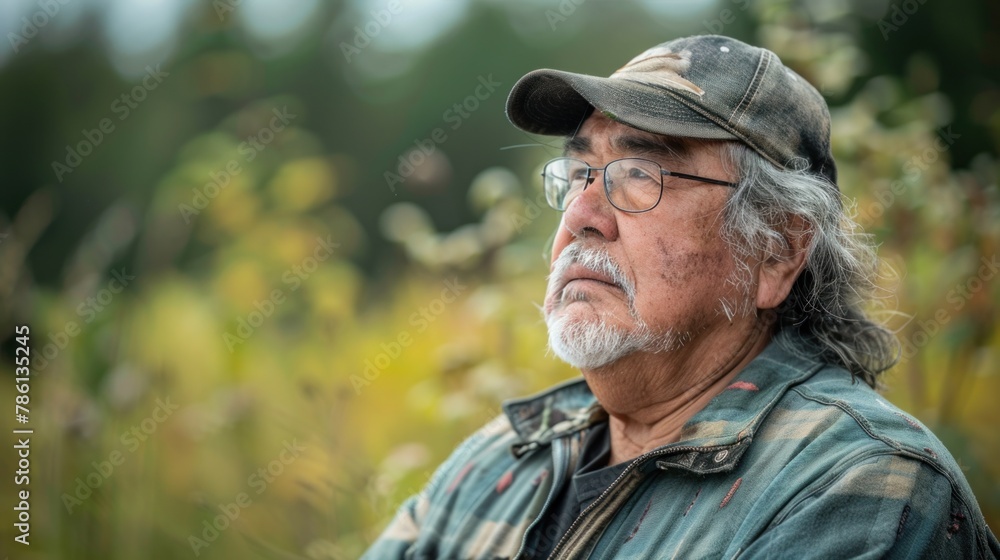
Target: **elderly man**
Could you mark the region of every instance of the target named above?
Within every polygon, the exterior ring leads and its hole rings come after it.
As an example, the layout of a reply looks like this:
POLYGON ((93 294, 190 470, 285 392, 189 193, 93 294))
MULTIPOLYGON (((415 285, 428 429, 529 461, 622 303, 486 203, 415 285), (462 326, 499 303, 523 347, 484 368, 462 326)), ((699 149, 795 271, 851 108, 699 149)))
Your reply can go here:
POLYGON ((895 362, 899 347, 892 334, 866 317, 862 308, 873 289, 878 265, 871 245, 844 213, 830 146, 830 117, 822 95, 769 51, 721 36, 696 36, 667 42, 644 52, 606 78, 549 70, 530 72, 515 85, 506 104, 510 121, 527 132, 566 136, 565 155, 544 165, 544 190, 549 203, 564 214, 555 237, 544 311, 552 353, 581 370, 583 377, 504 405, 505 414, 463 443, 439 469, 423 493, 407 501, 366 556, 370 558, 820 558, 873 557, 996 558, 1000 550, 959 467, 939 440, 922 424, 883 399, 874 390, 880 374, 895 362))

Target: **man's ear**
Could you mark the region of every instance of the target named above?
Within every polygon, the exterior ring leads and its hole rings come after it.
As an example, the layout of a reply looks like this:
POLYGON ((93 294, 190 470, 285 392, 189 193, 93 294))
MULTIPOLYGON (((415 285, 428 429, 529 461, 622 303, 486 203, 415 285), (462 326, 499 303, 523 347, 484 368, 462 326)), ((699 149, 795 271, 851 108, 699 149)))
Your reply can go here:
POLYGON ((790 219, 783 237, 784 243, 774 243, 763 259, 758 269, 758 283, 756 305, 758 309, 773 309, 779 306, 787 297, 794 282, 805 266, 813 233, 811 225, 800 216, 795 215, 790 219))

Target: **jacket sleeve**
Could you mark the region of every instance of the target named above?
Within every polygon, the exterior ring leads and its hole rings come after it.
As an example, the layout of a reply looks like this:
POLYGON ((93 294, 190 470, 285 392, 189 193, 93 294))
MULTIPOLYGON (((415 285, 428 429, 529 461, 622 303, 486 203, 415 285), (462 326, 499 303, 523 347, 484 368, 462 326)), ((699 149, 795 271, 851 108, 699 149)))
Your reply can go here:
POLYGON ((407 553, 419 539, 437 539, 443 535, 436 535, 436 529, 427 526, 427 521, 430 516, 445 514, 448 512, 434 511, 435 505, 445 502, 434 497, 445 490, 459 474, 461 470, 476 454, 479 449, 510 425, 502 415, 495 419, 468 438, 455 449, 446 461, 439 466, 423 490, 416 495, 409 498, 402 504, 389 524, 363 555, 362 560, 377 560, 402 559, 407 557, 407 553))
POLYGON ((986 526, 977 504, 968 503, 949 478, 930 465, 917 459, 893 454, 884 454, 870 457, 812 486, 795 499, 738 557, 742 559, 771 558, 943 558, 993 559, 997 557, 997 541, 986 526))

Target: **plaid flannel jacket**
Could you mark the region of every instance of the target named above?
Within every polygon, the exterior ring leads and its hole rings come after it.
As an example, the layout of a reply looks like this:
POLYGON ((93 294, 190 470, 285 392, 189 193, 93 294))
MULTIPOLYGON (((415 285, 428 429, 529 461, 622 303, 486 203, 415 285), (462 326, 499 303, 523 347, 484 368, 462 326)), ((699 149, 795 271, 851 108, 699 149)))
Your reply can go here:
MULTIPOLYGON (((812 361, 781 334, 738 375, 737 379, 688 422, 679 441, 639 456, 578 518, 556 545, 550 558, 970 558, 998 558, 1000 550, 958 465, 943 445, 926 427, 840 368, 812 361)), ((534 559, 531 543, 560 536, 545 533, 545 518, 554 493, 572 474, 588 427, 607 417, 582 379, 576 379, 531 397, 504 403, 504 413, 464 442, 437 471, 424 491, 405 502, 364 559, 534 559)))

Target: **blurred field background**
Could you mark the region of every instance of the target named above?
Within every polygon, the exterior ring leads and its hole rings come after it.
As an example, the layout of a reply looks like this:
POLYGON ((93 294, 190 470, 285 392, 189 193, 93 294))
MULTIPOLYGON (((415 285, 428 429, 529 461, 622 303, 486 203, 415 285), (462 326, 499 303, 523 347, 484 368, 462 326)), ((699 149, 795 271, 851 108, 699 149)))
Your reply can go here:
POLYGON ((1000 4, 971 0, 703 0, 697 1, 305 0, 104 0, 15 0, 0 4, 0 169, 0 341, 2 426, 31 429, 31 546, 15 544, 14 435, 6 434, 0 455, 0 556, 29 559, 240 558, 354 559, 460 439, 499 413, 499 402, 575 375, 545 352, 545 329, 536 306, 543 297, 549 237, 558 217, 539 198, 538 166, 561 150, 558 140, 523 135, 507 123, 502 110, 509 87, 527 71, 545 66, 606 76, 637 53, 672 37, 717 31, 770 49, 818 87, 831 103, 841 186, 896 273, 885 280, 895 296, 874 303, 904 340, 904 360, 886 376, 886 395, 932 427, 959 459, 993 528, 1000 526, 1000 331, 997 327, 1000 251, 1000 31, 1000 4), (14 326, 30 325, 33 362, 28 425, 14 421, 14 326))

